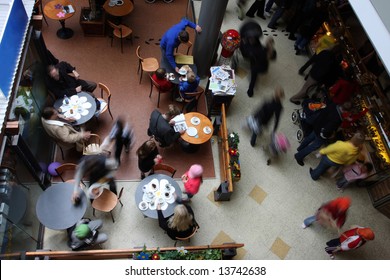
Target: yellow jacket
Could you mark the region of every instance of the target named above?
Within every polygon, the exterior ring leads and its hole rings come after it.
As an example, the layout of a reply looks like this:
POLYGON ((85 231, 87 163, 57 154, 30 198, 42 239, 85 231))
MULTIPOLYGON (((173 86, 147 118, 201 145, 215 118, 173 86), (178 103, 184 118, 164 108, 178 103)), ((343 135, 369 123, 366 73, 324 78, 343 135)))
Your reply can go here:
POLYGON ((325 155, 329 158, 328 159, 335 163, 342 165, 348 165, 354 163, 358 158, 360 154, 360 148, 355 146, 349 141, 336 141, 335 143, 331 144, 324 148, 320 150, 320 154, 325 155))

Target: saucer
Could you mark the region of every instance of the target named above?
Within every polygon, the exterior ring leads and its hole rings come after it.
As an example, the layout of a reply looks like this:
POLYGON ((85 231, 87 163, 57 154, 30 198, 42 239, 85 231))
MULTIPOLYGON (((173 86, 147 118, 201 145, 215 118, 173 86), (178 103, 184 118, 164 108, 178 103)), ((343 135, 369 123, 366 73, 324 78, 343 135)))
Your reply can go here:
POLYGON ((189 127, 186 131, 186 133, 190 136, 194 136, 198 134, 196 133, 198 133, 196 128, 194 127, 189 127))
POLYGON ((108 6, 113 7, 117 4, 113 2, 109 2, 108 5, 108 6))
POLYGON ((178 73, 181 75, 186 75, 187 73, 188 72, 184 69, 180 69, 178 73))
POLYGON ((92 107, 92 104, 88 102, 84 103, 82 105, 83 108, 88 109, 92 107))
POLYGON ((211 132, 211 128, 207 126, 206 125, 203 129, 203 132, 206 134, 210 134, 211 132))
POLYGON ((144 202, 146 201, 141 201, 138 206, 140 210, 144 211, 148 209, 148 203, 144 202))
POLYGON ((190 120, 193 125, 198 125, 200 123, 200 119, 197 117, 192 117, 191 120, 190 120))

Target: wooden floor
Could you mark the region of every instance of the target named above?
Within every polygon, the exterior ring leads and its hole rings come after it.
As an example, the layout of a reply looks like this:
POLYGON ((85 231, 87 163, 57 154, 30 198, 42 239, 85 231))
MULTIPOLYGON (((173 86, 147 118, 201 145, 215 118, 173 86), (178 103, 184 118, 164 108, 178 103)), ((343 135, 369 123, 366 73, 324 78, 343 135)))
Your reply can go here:
MULTIPOLYGON (((76 9, 75 15, 66 21, 66 26, 73 29, 75 36, 66 40, 61 39, 56 36, 56 32, 60 26, 59 22, 48 19, 49 26, 43 23, 43 35, 48 49, 60 60, 66 61, 75 66, 82 79, 105 83, 110 88, 112 95, 111 110, 114 116, 113 122, 108 113, 99 117, 99 123, 93 120, 87 124, 87 128, 98 134, 103 138, 110 130, 115 120, 119 116, 125 117, 134 128, 136 140, 132 149, 129 154, 122 153, 122 164, 116 176, 117 180, 136 180, 140 178, 137 161, 136 150, 145 140, 149 139, 146 133, 150 115, 157 105, 157 96, 156 91, 149 99, 150 85, 148 75, 144 73, 141 83, 137 74, 138 62, 135 52, 137 46, 141 45, 141 56, 146 57, 154 56, 160 61, 161 55, 159 44, 160 39, 166 30, 186 15, 187 7, 187 1, 175 1, 169 5, 159 0, 154 4, 148 4, 143 1, 136 1, 135 7, 132 13, 121 20, 133 29, 133 46, 130 41, 124 42, 124 53, 121 53, 119 40, 114 40, 113 47, 109 37, 85 37, 79 23, 81 7, 88 6, 88 1, 82 0, 74 2, 76 9)), ((202 145, 199 151, 195 154, 184 153, 178 145, 171 148, 160 149, 160 153, 163 157, 164 162, 177 168, 176 176, 180 177, 194 162, 204 165, 204 178, 215 177, 213 158, 210 142, 202 145)), ((181 108, 181 104, 171 100, 169 96, 161 95, 159 111, 165 112, 169 104, 173 102, 181 108)), ((65 155, 65 162, 77 162, 81 155, 74 152, 70 152, 65 155)), ((207 115, 205 100, 202 99, 197 110, 207 115)), ((55 160, 62 162, 61 156, 58 152, 55 160)), ((194 36, 194 31, 190 30, 190 37, 194 36)), ((94 94, 100 94, 97 88, 94 94)))

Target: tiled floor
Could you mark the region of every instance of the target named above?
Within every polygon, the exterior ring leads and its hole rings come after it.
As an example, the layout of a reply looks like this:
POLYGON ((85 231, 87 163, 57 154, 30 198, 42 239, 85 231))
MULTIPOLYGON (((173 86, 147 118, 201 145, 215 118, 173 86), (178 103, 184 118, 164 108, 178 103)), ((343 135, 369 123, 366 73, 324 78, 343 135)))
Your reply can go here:
MULTIPOLYGON (((292 146, 289 152, 266 166, 267 155, 260 145, 268 142, 267 132, 253 149, 249 144, 249 132, 241 126, 245 116, 249 115, 263 99, 271 94, 275 85, 283 85, 288 98, 297 92, 303 83, 303 78, 297 74, 298 67, 302 65, 307 58, 303 56, 295 56, 292 43, 282 31, 272 32, 268 30, 267 34, 275 39, 278 56, 276 62, 271 63, 268 74, 260 77, 253 98, 248 98, 246 94, 248 81, 246 75, 247 63, 243 62, 237 76, 238 92, 228 112, 228 129, 239 133, 240 139, 239 149, 242 174, 241 180, 235 184, 233 197, 227 202, 213 202, 213 190, 219 185, 219 161, 215 160, 216 179, 205 179, 199 193, 193 199, 191 203, 201 230, 191 240, 191 245, 214 244, 233 241, 246 244, 238 252, 237 259, 266 260, 280 259, 295 260, 324 260, 329 259, 324 250, 325 242, 337 236, 337 233, 323 228, 316 224, 306 229, 301 228, 303 219, 313 214, 322 203, 341 195, 346 195, 352 197, 352 205, 349 212, 345 228, 355 224, 371 227, 376 233, 375 240, 367 243, 364 247, 339 255, 335 259, 390 259, 390 220, 373 207, 367 192, 364 188, 351 188, 342 193, 338 192, 332 179, 324 177, 314 183, 309 176, 309 168, 318 165, 318 159, 312 155, 307 158, 303 167, 296 164, 293 155, 298 144, 295 137, 297 127, 291 121, 291 114, 296 107, 288 101, 284 102, 285 109, 280 124, 280 130, 288 136, 292 146)), ((159 228, 156 220, 145 219, 135 205, 134 194, 138 181, 120 181, 119 186, 126 186, 123 198, 124 208, 119 206, 114 211, 116 221, 113 225, 109 214, 97 213, 97 217, 104 219, 104 230, 109 236, 109 240, 102 246, 107 249, 128 248, 146 245, 151 247, 158 246, 173 246, 174 242, 159 228)), ((67 250, 65 233, 47 229, 45 235, 45 247, 54 250, 67 250)), ((235 1, 229 1, 222 29, 239 28, 241 23, 237 18, 235 11, 235 1)), ((211 144, 214 159, 218 159, 217 140, 211 144)), ((262 26, 266 27, 266 20, 255 18, 262 26)), ((92 217, 90 208, 86 215, 92 217)), ((201 2, 195 1, 198 9, 201 2)))

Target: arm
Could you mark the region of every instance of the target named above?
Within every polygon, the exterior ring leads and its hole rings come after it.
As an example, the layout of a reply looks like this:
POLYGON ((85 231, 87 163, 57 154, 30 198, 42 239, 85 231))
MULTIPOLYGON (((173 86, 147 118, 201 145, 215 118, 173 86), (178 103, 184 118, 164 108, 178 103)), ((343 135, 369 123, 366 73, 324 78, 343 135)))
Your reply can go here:
POLYGON ((279 109, 275 111, 275 118, 274 131, 273 129, 274 133, 276 131, 278 127, 281 114, 282 110, 281 106, 279 109))
POLYGON ((81 161, 77 167, 74 180, 75 180, 74 185, 74 189, 73 193, 72 198, 73 203, 75 203, 77 198, 81 197, 80 196, 81 190, 80 186, 81 178, 82 178, 84 173, 85 165, 84 161, 81 161))
POLYGON ((57 138, 66 143, 70 143, 72 144, 78 142, 82 140, 89 135, 90 135, 90 132, 82 132, 84 131, 78 132, 75 130, 69 125, 65 125, 61 127, 57 127, 57 129, 55 131, 57 138))
POLYGON ((336 150, 335 147, 335 143, 333 144, 331 144, 320 150, 320 154, 325 155, 329 154, 335 151, 336 150))
POLYGON ((167 43, 165 51, 165 55, 168 61, 174 70, 175 69, 177 73, 179 68, 178 68, 176 63, 175 60, 174 54, 174 50, 176 47, 174 43, 167 43))
POLYGON ((159 209, 157 210, 159 223, 160 228, 161 228, 166 231, 168 231, 169 228, 168 227, 167 221, 164 217, 161 210, 159 209))

